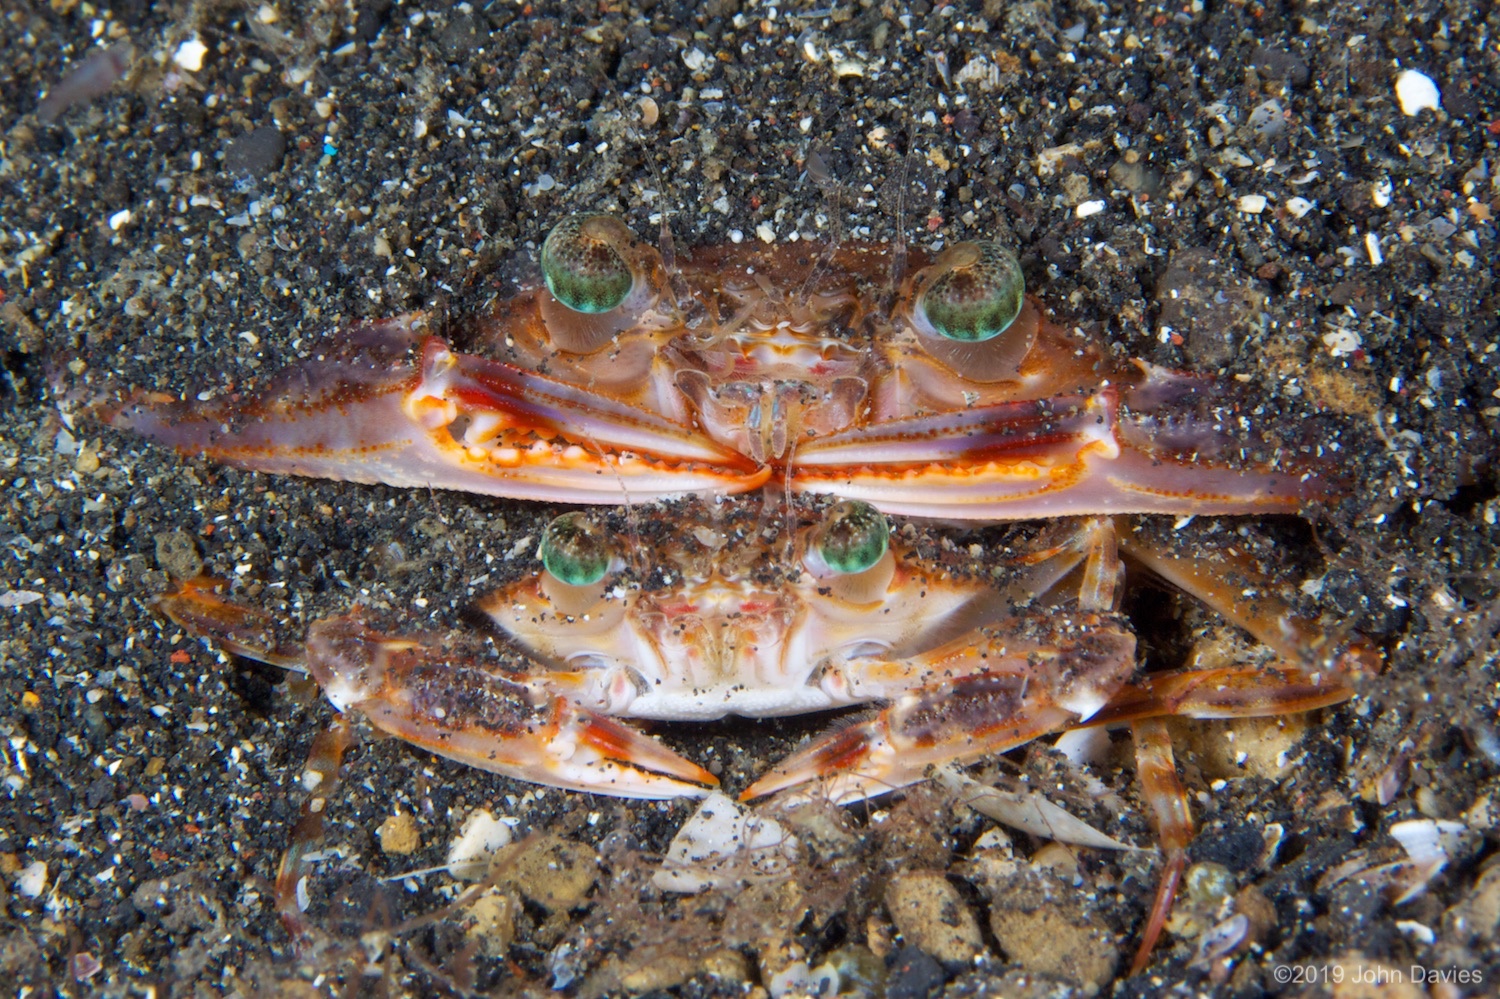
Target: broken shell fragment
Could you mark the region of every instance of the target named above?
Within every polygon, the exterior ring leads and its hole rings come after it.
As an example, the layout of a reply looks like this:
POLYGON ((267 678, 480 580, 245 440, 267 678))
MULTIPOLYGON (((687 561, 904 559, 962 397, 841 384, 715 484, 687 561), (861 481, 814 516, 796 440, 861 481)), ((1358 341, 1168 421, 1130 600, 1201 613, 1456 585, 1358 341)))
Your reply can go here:
POLYGON ((781 873, 798 854, 798 841, 773 819, 751 813, 723 794, 715 792, 704 799, 698 810, 683 826, 671 842, 661 869, 653 875, 653 885, 664 891, 692 893, 707 887, 726 887, 754 877, 781 873))
POLYGON ((486 874, 491 856, 513 840, 512 830, 506 820, 497 818, 486 809, 478 809, 467 818, 458 837, 449 848, 446 864, 450 874, 464 880, 474 880, 486 874))

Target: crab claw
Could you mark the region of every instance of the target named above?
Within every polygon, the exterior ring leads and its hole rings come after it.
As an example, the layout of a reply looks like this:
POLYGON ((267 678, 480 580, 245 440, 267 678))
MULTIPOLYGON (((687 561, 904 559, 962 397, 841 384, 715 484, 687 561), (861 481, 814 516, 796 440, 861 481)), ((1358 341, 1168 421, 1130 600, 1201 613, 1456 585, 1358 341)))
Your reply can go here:
POLYGON ((221 598, 213 591, 221 582, 200 576, 157 600, 157 608, 192 634, 208 638, 234 654, 311 674, 338 711, 358 710, 377 728, 450 759, 538 784, 626 797, 658 799, 704 795, 719 782, 712 774, 636 730, 583 707, 560 695, 545 673, 535 675, 498 668, 460 650, 449 650, 427 640, 386 636, 368 628, 357 614, 320 621, 310 627, 305 649, 277 639, 273 619, 263 611, 221 598))
POLYGON ((310 628, 307 645, 308 669, 338 710, 356 709, 380 730, 458 762, 539 784, 624 797, 656 799, 704 795, 719 782, 712 774, 637 731, 549 691, 545 676, 504 670, 417 640, 386 636, 369 629, 357 615, 319 621, 310 628))
MULTIPOLYGON (((860 801, 918 781, 934 765, 1002 752, 1073 724, 1095 713, 1134 668, 1135 639, 1114 615, 1085 614, 1072 621, 1031 622, 1003 636, 961 640, 908 662, 901 668, 928 673, 930 684, 902 695, 870 719, 839 729, 782 762, 740 795, 745 801, 823 778, 822 794, 837 805, 860 801)), ((894 665, 879 657, 867 657, 850 665, 878 675, 894 665)))
POLYGON ((110 423, 177 449, 246 469, 412 487, 444 488, 550 502, 618 503, 623 495, 641 501, 688 494, 729 494, 757 488, 771 475, 768 470, 688 427, 605 395, 485 358, 454 353, 442 339, 418 333, 408 316, 347 332, 323 357, 285 369, 264 391, 248 399, 192 403, 139 398, 115 409, 110 423))
POLYGON ((1089 395, 1062 395, 1044 399, 979 406, 957 412, 907 418, 839 432, 801 446, 788 473, 792 490, 864 500, 888 513, 953 520, 1004 521, 1033 518, 1124 513, 1194 514, 1294 513, 1335 491, 1326 476, 1307 470, 1239 462, 1242 444, 1209 418, 1170 418, 1154 411, 1184 406, 1194 391, 1207 392, 1199 380, 1152 371, 1148 383, 1124 395, 1114 386, 1089 395))

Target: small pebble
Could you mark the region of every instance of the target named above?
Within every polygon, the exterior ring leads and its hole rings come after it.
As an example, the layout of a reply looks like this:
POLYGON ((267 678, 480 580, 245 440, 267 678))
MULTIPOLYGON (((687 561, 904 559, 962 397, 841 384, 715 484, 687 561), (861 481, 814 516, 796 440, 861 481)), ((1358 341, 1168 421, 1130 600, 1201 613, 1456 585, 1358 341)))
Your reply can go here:
POLYGON ((1253 194, 1241 196, 1238 200, 1237 207, 1239 211, 1249 214, 1260 214, 1266 209, 1267 199, 1264 195, 1253 194))
POLYGON ((1423 73, 1413 70, 1405 70, 1398 75, 1394 84, 1397 100, 1404 114, 1408 116, 1415 116, 1422 110, 1438 110, 1441 106, 1440 93, 1434 81, 1423 73))
POLYGON ((496 865, 506 864, 502 884, 513 884, 525 897, 550 912, 566 911, 580 904, 592 889, 599 875, 597 854, 586 845, 549 833, 535 835, 514 845, 496 858, 496 865))
POLYGON ((106 49, 96 49, 81 61, 55 86, 50 88, 36 109, 38 119, 45 123, 51 123, 70 107, 93 100, 107 93, 125 74, 134 56, 134 50, 128 41, 106 49))
POLYGON ((391 815, 380 825, 376 832, 382 851, 387 854, 409 855, 421 847, 420 837, 415 820, 411 814, 398 812, 391 815))
POLYGON ((232 141, 226 150, 223 162, 225 172, 232 176, 240 176, 260 179, 279 169, 286 153, 286 138, 275 126, 260 126, 232 141))
POLYGON ((939 872, 910 872, 893 877, 885 889, 885 901, 892 920, 906 941, 943 962, 953 964, 968 964, 985 948, 977 922, 957 889, 939 872))
POLYGON ((889 999, 926 999, 941 992, 945 983, 945 978, 942 968, 934 958, 913 946, 906 946, 897 951, 890 963, 889 973, 885 985, 885 996, 889 999))
POLYGON ((158 533, 155 537, 155 555, 158 566, 173 578, 179 580, 190 579, 202 574, 203 564, 197 549, 196 542, 192 535, 185 531, 169 531, 158 533))
POLYGON ((513 895, 492 887, 483 893, 470 904, 464 913, 465 935, 476 943, 487 956, 498 959, 504 958, 515 937, 515 916, 519 909, 519 902, 513 895))

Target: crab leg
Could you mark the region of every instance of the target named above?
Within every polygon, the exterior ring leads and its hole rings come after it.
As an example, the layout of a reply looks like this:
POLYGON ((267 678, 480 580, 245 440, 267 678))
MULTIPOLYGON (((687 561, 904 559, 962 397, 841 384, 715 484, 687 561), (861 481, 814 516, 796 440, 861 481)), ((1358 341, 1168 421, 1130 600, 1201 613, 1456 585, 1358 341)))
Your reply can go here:
POLYGON ((1138 721, 1131 726, 1135 745, 1137 777, 1141 781, 1143 798, 1151 810, 1152 822, 1165 856, 1150 915, 1131 968, 1132 976, 1144 970, 1170 914, 1187 862, 1187 847, 1194 835, 1194 826, 1186 792, 1177 774, 1171 738, 1164 720, 1157 718, 1138 721))
MULTIPOLYGON (((921 780, 930 766, 1005 751, 1093 716, 1131 675, 1135 665, 1135 639, 1116 614, 1085 608, 1074 614, 1048 609, 1017 610, 1011 618, 923 654, 898 660, 882 656, 861 656, 844 665, 847 686, 860 697, 892 699, 892 704, 867 721, 839 730, 790 757, 744 792, 741 798, 751 799, 826 777, 824 792, 836 804, 857 801, 921 780)), ((1078 536, 1086 550, 1084 591, 1113 602, 1120 572, 1111 521, 1089 521, 1078 536)), ((1063 545, 1030 570, 1037 579, 1063 575, 1080 560, 1074 546, 1063 545)))
POLYGON ((282 923, 293 938, 301 942, 310 935, 309 927, 302 917, 303 880, 311 867, 309 856, 322 843, 327 802, 338 788, 343 755, 350 741, 350 727, 346 718, 340 715, 314 739, 303 773, 303 779, 308 785, 289 843, 280 860, 275 881, 275 898, 282 923))
POLYGON ((642 501, 692 493, 727 494, 758 488, 771 474, 744 456, 683 425, 602 394, 484 358, 454 353, 441 338, 417 334, 410 316, 350 332, 326 356, 286 369, 266 390, 249 399, 201 404, 145 399, 118 408, 110 423, 175 448, 245 469, 412 487, 434 487, 553 502, 618 503, 623 495, 642 501))
POLYGON ((1329 492, 1330 485, 1317 475, 1238 465, 1230 459, 1225 432, 1204 420, 1187 420, 1173 427, 1168 449, 1157 448, 1142 426, 1159 418, 1121 415, 1120 391, 1108 388, 1095 394, 984 406, 949 414, 905 419, 839 433, 801 445, 787 471, 793 491, 863 499, 887 513, 958 520, 1003 521, 1043 517, 1124 513, 1193 514, 1295 512, 1329 492))
MULTIPOLYGON (((332 704, 342 712, 357 710, 380 730, 458 762, 539 784, 634 798, 701 796, 718 781, 712 774, 630 727, 582 707, 553 690, 546 675, 507 670, 428 641, 383 635, 367 627, 357 614, 315 622, 309 630, 303 661, 332 704)), ((200 581, 161 601, 160 608, 185 628, 219 641, 237 653, 274 662, 286 655, 283 649, 260 656, 250 637, 264 632, 265 614, 218 598, 200 581)))
POLYGON ((1133 559, 1218 612, 1278 654, 1282 660, 1267 668, 1224 667, 1156 672, 1125 686, 1090 723, 1107 724, 1165 715, 1199 718, 1259 717, 1307 711, 1336 704, 1353 697, 1359 678, 1376 675, 1382 667, 1379 651, 1359 635, 1341 641, 1299 616, 1271 593, 1265 579, 1248 557, 1219 554, 1215 560, 1170 554, 1139 539, 1134 531, 1121 527, 1121 548, 1133 559))
POLYGON ((1146 542, 1122 519, 1116 524, 1122 550, 1154 573, 1181 588, 1251 634, 1284 658, 1271 669, 1240 668, 1188 669, 1151 674, 1122 688, 1086 725, 1102 725, 1129 721, 1136 748, 1137 772, 1165 855, 1163 869, 1144 932, 1132 964, 1131 975, 1143 971, 1166 923, 1187 863, 1186 849, 1195 831, 1186 792, 1177 774, 1165 715, 1211 718, 1265 716, 1310 710, 1342 702, 1354 695, 1356 679, 1380 671, 1380 654, 1362 637, 1339 643, 1311 622, 1301 618, 1271 593, 1266 579, 1247 556, 1221 553, 1216 561, 1170 553, 1146 542))

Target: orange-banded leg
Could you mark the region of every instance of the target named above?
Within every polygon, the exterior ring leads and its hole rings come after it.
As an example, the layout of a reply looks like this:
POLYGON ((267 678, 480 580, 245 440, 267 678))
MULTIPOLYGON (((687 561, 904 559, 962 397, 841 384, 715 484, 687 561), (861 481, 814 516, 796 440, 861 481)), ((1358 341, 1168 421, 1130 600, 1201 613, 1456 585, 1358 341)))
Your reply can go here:
POLYGON ((1108 604, 1102 611, 1084 605, 1075 610, 1015 607, 1009 615, 936 648, 910 656, 895 654, 857 656, 835 667, 837 676, 824 676, 821 682, 847 688, 852 700, 888 700, 890 705, 865 721, 844 727, 787 758, 743 793, 746 800, 820 779, 824 795, 839 804, 860 800, 921 780, 931 766, 1005 751, 1093 716, 1127 682, 1135 667, 1135 638, 1112 608, 1121 578, 1112 522, 1107 519, 1087 520, 1068 542, 1041 553, 1019 571, 1009 590, 1017 600, 1048 591, 1082 562, 1081 604, 1108 604))
POLYGON ((342 759, 350 741, 351 731, 347 719, 339 714, 314 740, 302 773, 302 783, 306 793, 288 845, 280 860, 274 888, 277 909, 283 924, 294 940, 303 941, 309 934, 309 929, 303 918, 306 902, 305 880, 311 867, 307 857, 322 843, 327 802, 339 786, 342 759))
POLYGON ((1274 593, 1267 577, 1247 555, 1218 552, 1211 558, 1167 552, 1145 540, 1121 517, 1116 523, 1121 550, 1132 560, 1197 599, 1277 653, 1280 660, 1266 667, 1227 667, 1173 670, 1149 674, 1120 688, 1110 703, 1085 723, 1090 726, 1129 722, 1136 749, 1137 771, 1164 855, 1163 870, 1131 973, 1143 971, 1168 918, 1187 862, 1186 848, 1195 833, 1186 791, 1178 777, 1165 716, 1204 718, 1263 717, 1306 711, 1340 703, 1354 696, 1358 679, 1380 672, 1381 654, 1361 636, 1338 638, 1297 615, 1274 593))
POLYGON ((637 798, 699 797, 718 782, 712 774, 638 731, 576 703, 554 688, 547 674, 504 669, 463 648, 446 647, 434 639, 386 636, 368 627, 356 613, 313 623, 301 656, 292 656, 284 646, 269 651, 254 644, 271 630, 265 613, 216 597, 208 583, 197 581, 160 600, 159 608, 184 628, 219 642, 234 653, 275 663, 299 659, 338 711, 356 710, 382 731, 456 761, 539 784, 637 798))
POLYGON ((1148 966, 1151 955, 1170 914, 1187 862, 1187 847, 1195 833, 1186 790, 1177 774, 1171 737, 1163 718, 1150 718, 1134 722, 1131 727, 1135 750, 1137 775, 1163 854, 1163 865, 1150 913, 1131 967, 1131 975, 1138 974, 1148 966))

